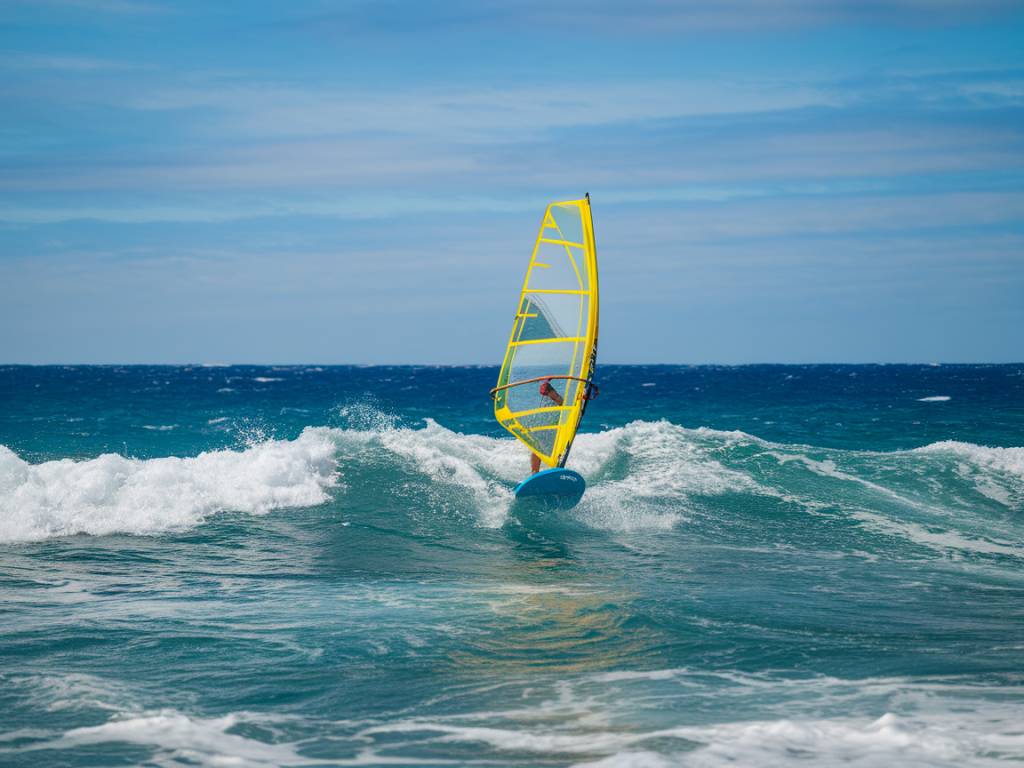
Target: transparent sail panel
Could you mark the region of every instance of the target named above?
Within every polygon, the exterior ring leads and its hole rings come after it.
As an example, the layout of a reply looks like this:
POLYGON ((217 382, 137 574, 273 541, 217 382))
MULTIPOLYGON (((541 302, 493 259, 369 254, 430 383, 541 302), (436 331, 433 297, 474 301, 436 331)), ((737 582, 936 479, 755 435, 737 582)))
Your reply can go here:
POLYGON ((499 422, 552 467, 566 454, 581 418, 586 378, 590 376, 597 331, 596 259, 587 200, 551 204, 544 215, 529 265, 526 279, 495 394, 495 415, 499 422), (546 380, 558 397, 552 398, 541 394, 541 380, 546 380))
MULTIPOLYGON (((575 203, 563 205, 557 204, 551 206, 550 213, 556 226, 554 231, 558 231, 558 239, 580 244, 584 244, 583 226, 580 206, 575 203)), ((549 226, 544 234, 544 238, 551 238, 553 229, 549 226)))
MULTIPOLYGON (((511 383, 540 377, 562 375, 573 375, 573 362, 582 355, 583 342, 546 342, 518 347, 512 360, 509 382, 511 383)), ((515 411, 555 404, 544 397, 544 402, 540 402, 539 383, 534 383, 533 388, 534 405, 520 406, 514 399, 524 387, 516 387, 510 397, 510 408, 515 411)), ((562 386, 557 382, 552 383, 557 386, 562 386)))
POLYGON ((583 290, 587 289, 585 258, 584 249, 570 246, 541 242, 538 247, 534 265, 530 273, 528 287, 533 290, 583 290))
POLYGON ((586 296, 555 294, 526 294, 521 313, 521 325, 515 337, 516 342, 531 341, 552 338, 578 337, 582 335, 586 318, 586 306, 588 300, 586 296))

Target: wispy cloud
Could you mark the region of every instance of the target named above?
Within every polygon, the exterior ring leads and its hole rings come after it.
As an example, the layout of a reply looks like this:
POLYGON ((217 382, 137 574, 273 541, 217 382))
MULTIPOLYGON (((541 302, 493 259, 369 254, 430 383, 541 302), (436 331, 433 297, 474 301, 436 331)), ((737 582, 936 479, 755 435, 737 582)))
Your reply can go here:
POLYGON ((121 72, 145 68, 143 65, 101 58, 83 56, 61 55, 29 54, 0 54, 0 69, 53 71, 71 73, 121 72))
POLYGON ((144 117, 138 131, 142 137, 153 119, 174 129, 156 142, 126 149, 112 143, 108 151, 41 148, 35 156, 25 153, 0 176, 0 190, 151 190, 180 192, 319 189, 333 197, 359 186, 364 190, 444 188, 477 191, 499 187, 550 187, 571 181, 624 189, 687 186, 698 196, 719 196, 720 189, 805 184, 811 181, 1021 169, 1024 164, 1024 129, 1010 119, 986 117, 986 110, 1018 110, 1018 71, 939 73, 831 82, 760 79, 740 82, 675 79, 640 83, 602 81, 583 91, 568 85, 541 91, 531 87, 432 87, 361 90, 327 85, 286 87, 278 83, 145 88, 129 91, 100 86, 78 96, 86 110, 100 104, 125 116, 110 123, 113 129, 144 117), (935 96, 939 82, 946 96, 935 96))
POLYGON ((865 2, 861 0, 637 0, 630 2, 593 3, 586 0, 568 0, 554 4, 540 0, 459 0, 438 5, 409 5, 404 3, 354 2, 337 9, 311 13, 307 21, 320 30, 329 29, 346 35, 356 31, 376 33, 403 27, 428 30, 488 28, 501 29, 528 27, 553 34, 597 33, 608 36, 637 35, 662 37, 682 33, 772 31, 854 24, 926 26, 984 21, 1021 12, 1020 4, 1011 0, 891 0, 887 2, 865 2))
POLYGON ((743 82, 674 79, 642 82, 591 81, 585 89, 580 84, 477 87, 433 87, 361 90, 330 87, 284 87, 274 84, 158 90, 129 100, 124 106, 142 110, 179 111, 205 109, 213 110, 212 130, 232 130, 236 136, 292 137, 374 133, 382 135, 411 134, 444 138, 450 141, 486 142, 507 140, 508 136, 538 135, 554 128, 595 126, 617 122, 715 114, 737 114, 836 104, 836 98, 815 85, 757 81, 743 82))
POLYGON ((493 189, 552 189, 568 183, 615 188, 622 194, 643 190, 685 189, 693 199, 790 194, 791 190, 819 188, 827 194, 846 194, 852 186, 888 188, 892 193, 954 185, 1000 184, 1008 172, 1024 172, 1024 130, 1002 120, 965 119, 947 111, 928 116, 892 114, 884 124, 855 110, 827 109, 778 114, 772 119, 750 115, 710 120, 702 118, 663 118, 616 122, 608 125, 550 127, 540 136, 527 131, 482 142, 438 136, 434 127, 417 136, 415 124, 399 134, 362 130, 325 137, 246 137, 223 124, 216 133, 208 123, 201 130, 209 143, 196 146, 179 138, 166 148, 124 151, 47 153, 8 164, 0 178, 0 191, 19 193, 16 208, 25 209, 26 193, 92 191, 99 193, 136 192, 143 194, 126 202, 131 209, 145 209, 148 194, 179 195, 183 202, 204 194, 272 191, 283 212, 301 212, 286 200, 299 194, 309 201, 347 197, 366 201, 365 209, 374 209, 373 199, 422 195, 433 200, 484 194, 493 189), (957 178, 944 183, 936 175, 989 173, 988 180, 957 178))
POLYGON ((1024 107, 1024 69, 1008 67, 1004 69, 957 69, 923 72, 911 72, 873 73, 868 76, 838 80, 833 86, 837 91, 845 94, 849 103, 871 103, 881 106, 957 107, 971 109, 1012 108, 1024 107))
MULTIPOLYGON (((514 288, 545 200, 593 193, 609 315, 605 351, 654 359, 701 322, 716 332, 686 341, 697 359, 783 358, 812 316, 820 354, 833 357, 835 336, 875 349, 863 325, 866 306, 892 328, 923 313, 957 315, 962 338, 996 335, 1022 312, 1021 236, 1024 231, 1024 63, 1018 42, 1024 8, 1001 0, 958 1, 748 0, 619 3, 465 0, 437 4, 325 3, 234 8, 187 1, 169 6, 126 0, 11 2, 0 72, 0 347, 56 358, 54 338, 76 352, 86 315, 106 350, 133 348, 153 360, 191 338, 211 342, 201 356, 269 358, 311 327, 350 328, 372 319, 395 359, 440 359, 446 351, 412 345, 379 309, 387 303, 436 308, 421 330, 439 339, 452 324, 466 328, 463 360, 488 359, 487 310, 514 288), (638 349, 625 329, 649 325, 649 348, 638 349), (186 307, 195 325, 164 332, 186 307), (153 314, 143 336, 124 320, 153 314), (439 285, 424 296, 425 263, 439 285)), ((346 339, 348 360, 385 353, 354 332, 346 339)), ((336 360, 316 331, 301 356, 336 360)), ((922 330, 902 350, 925 349, 934 339, 922 330)), ((1016 347, 1006 332, 1000 355, 1016 347)))
POLYGON ((164 3, 153 2, 148 0, 11 0, 12 7, 50 6, 56 9, 63 9, 93 13, 137 15, 161 14, 170 12, 170 7, 164 3))

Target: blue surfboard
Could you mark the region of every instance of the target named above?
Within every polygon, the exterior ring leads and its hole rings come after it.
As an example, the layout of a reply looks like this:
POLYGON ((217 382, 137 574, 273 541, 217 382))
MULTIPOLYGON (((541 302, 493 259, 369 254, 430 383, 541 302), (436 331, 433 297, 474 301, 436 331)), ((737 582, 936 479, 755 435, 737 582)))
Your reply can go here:
POLYGON ((561 507, 572 507, 581 499, 586 486, 584 478, 578 473, 572 470, 561 468, 552 468, 544 470, 532 475, 521 482, 515 489, 516 499, 533 498, 550 501, 561 507))

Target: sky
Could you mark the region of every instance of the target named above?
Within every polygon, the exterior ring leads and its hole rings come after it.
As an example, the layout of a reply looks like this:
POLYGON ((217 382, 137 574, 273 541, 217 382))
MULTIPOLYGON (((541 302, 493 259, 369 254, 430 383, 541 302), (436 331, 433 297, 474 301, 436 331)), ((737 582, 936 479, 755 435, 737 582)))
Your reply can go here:
POLYGON ((602 290, 600 363, 1018 362, 1024 360, 1024 3, 998 0, 638 0, 628 3, 459 0, 452 2, 198 2, 154 0, 4 0, 0 13, 0 363, 500 363, 533 240, 547 202, 591 194, 602 290))

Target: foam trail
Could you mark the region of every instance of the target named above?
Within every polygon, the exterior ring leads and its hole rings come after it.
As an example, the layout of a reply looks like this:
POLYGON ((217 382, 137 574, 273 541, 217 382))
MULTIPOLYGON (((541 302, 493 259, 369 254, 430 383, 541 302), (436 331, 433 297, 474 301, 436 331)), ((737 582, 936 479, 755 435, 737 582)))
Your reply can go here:
POLYGON ((89 745, 112 743, 127 743, 151 747, 157 752, 156 759, 165 758, 172 764, 186 763, 207 766, 246 766, 250 768, 270 768, 281 765, 303 765, 321 761, 309 761, 301 757, 292 745, 266 743, 228 731, 245 721, 242 717, 232 714, 217 718, 195 718, 173 710, 162 710, 131 716, 123 716, 100 725, 71 729, 59 740, 46 744, 48 748, 68 749, 89 745))
POLYGON ((887 713, 874 720, 847 718, 808 720, 785 719, 770 721, 736 722, 705 726, 675 728, 629 740, 635 744, 654 737, 683 739, 700 745, 696 750, 674 754, 671 763, 655 753, 627 749, 602 760, 578 763, 589 768, 624 765, 643 766, 677 765, 704 768, 741 765, 775 766, 792 764, 794 755, 800 755, 808 764, 882 767, 890 765, 958 768, 963 765, 999 765, 1020 759, 1024 750, 1024 738, 1005 715, 993 721, 969 714, 957 717, 935 713, 921 719, 887 713))
POLYGON ((802 755, 810 764, 825 766, 945 766, 956 768, 964 764, 995 765, 1024 757, 1024 738, 1016 724, 1016 712, 1009 707, 987 706, 981 712, 929 713, 921 716, 886 713, 879 717, 847 717, 811 719, 791 718, 677 726, 648 731, 605 726, 601 729, 570 727, 539 718, 525 727, 522 723, 483 726, 413 719, 365 728, 358 736, 370 739, 383 735, 393 740, 407 733, 441 744, 484 744, 499 752, 576 756, 608 754, 604 758, 576 762, 576 766, 655 766, 670 765, 702 767, 743 765, 770 766, 791 764, 793 755, 802 755), (645 746, 660 743, 670 756, 648 751, 645 746))
POLYGON ((0 521, 0 542, 27 541, 81 533, 100 535, 114 533, 149 534, 190 527, 214 512, 231 510, 259 514, 278 508, 316 505, 327 500, 327 489, 337 483, 335 445, 328 429, 307 429, 294 441, 266 441, 242 451, 212 451, 188 458, 171 457, 143 460, 108 454, 82 461, 67 459, 32 465, 0 445, 0 498, 4 509, 0 521))

